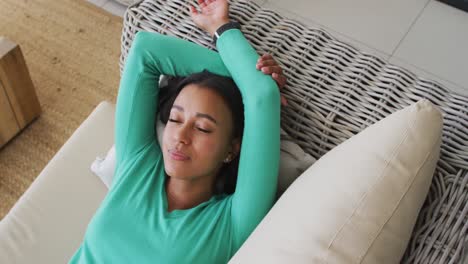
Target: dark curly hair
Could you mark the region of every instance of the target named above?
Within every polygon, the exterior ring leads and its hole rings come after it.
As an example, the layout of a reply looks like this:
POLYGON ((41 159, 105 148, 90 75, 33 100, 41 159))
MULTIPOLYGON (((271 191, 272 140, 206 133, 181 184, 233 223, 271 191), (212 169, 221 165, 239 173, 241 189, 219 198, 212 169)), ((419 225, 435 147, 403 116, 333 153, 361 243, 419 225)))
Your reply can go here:
MULTIPOLYGON (((162 123, 167 124, 169 117, 170 111, 176 98, 183 88, 190 84, 196 84, 204 88, 212 90, 221 96, 231 112, 233 123, 232 139, 239 138, 241 142, 244 128, 244 107, 241 94, 237 86, 232 78, 227 77, 215 74, 206 70, 185 77, 173 76, 168 76, 166 85, 161 85, 159 96, 159 117, 162 123)), ((235 190, 237 179, 239 160, 239 155, 238 155, 229 163, 223 164, 215 180, 214 187, 214 195, 225 194, 232 194, 235 190)))

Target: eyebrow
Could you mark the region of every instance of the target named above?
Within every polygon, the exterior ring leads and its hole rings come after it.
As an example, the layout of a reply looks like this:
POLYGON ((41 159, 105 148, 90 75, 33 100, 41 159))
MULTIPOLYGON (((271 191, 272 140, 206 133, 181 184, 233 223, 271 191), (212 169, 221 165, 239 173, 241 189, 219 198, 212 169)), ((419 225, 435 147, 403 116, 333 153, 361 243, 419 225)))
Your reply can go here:
MULTIPOLYGON (((218 124, 216 120, 216 119, 211 116, 207 114, 197 112, 196 115, 197 117, 209 119, 210 120, 216 124, 218 124)), ((175 105, 175 104, 171 107, 183 112, 184 110, 184 108, 178 105, 175 105)))

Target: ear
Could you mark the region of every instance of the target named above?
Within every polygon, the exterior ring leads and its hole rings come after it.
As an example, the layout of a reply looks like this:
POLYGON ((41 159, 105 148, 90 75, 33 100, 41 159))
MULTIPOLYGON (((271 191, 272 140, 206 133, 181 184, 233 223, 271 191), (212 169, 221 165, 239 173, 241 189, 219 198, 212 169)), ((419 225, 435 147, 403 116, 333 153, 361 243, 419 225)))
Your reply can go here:
POLYGON ((232 159, 233 159, 239 155, 240 150, 241 146, 241 142, 240 138, 236 138, 232 140, 231 145, 231 151, 232 159))

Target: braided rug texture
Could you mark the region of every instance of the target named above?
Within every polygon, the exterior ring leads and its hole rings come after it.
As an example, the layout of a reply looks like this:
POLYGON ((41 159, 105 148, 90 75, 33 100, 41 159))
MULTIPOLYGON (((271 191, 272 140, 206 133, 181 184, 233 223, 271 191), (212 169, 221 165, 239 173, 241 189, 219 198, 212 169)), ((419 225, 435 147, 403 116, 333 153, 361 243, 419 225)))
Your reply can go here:
POLYGON ((102 100, 115 101, 119 84, 120 39, 122 28, 122 18, 113 15, 84 0, 0 0, 0 35, 18 44, 21 50, 42 109, 42 114, 0 149, 0 220, 5 216, 14 204, 27 189, 66 141, 102 100))
MULTIPOLYGON (((440 108, 444 116, 443 135, 441 153, 428 196, 420 212, 410 242, 400 263, 461 263, 468 237, 468 97, 451 92, 436 82, 421 78, 406 69, 393 65, 378 57, 362 52, 351 45, 341 41, 322 29, 308 27, 297 21, 286 18, 274 11, 262 8, 251 1, 230 1, 230 18, 241 23, 243 32, 259 54, 270 53, 281 65, 289 81, 283 91, 291 107, 282 108, 282 128, 307 152, 317 159, 342 142, 390 114, 425 97, 440 108)), ((121 42, 120 68, 122 72, 126 57, 136 32, 147 31, 176 36, 213 49, 212 39, 194 25, 188 12, 188 1, 176 0, 144 0, 131 5, 124 15, 124 25, 121 42)))

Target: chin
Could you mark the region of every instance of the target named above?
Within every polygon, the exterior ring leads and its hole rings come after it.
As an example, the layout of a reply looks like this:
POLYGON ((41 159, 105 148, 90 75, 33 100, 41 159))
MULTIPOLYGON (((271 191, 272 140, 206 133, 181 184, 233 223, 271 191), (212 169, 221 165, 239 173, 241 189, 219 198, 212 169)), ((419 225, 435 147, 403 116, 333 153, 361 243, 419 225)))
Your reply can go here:
POLYGON ((171 177, 180 178, 187 178, 191 176, 190 170, 186 164, 180 164, 182 163, 176 161, 170 160, 169 156, 169 161, 164 163, 165 170, 167 175, 171 177))
POLYGON ((166 173, 169 177, 180 178, 185 178, 187 177, 186 173, 182 172, 179 170, 174 170, 169 168, 165 168, 166 173))

